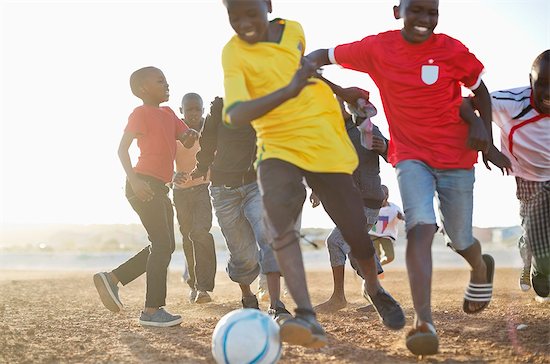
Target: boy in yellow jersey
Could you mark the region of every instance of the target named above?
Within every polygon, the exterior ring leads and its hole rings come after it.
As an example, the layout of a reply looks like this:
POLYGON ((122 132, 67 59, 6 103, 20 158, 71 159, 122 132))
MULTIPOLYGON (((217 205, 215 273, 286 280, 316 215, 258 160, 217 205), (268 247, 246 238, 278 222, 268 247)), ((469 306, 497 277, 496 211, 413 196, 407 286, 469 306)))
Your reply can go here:
MULTIPOLYGON (((405 323, 404 314, 399 304, 383 289, 378 281, 372 242, 369 237, 360 194, 353 182, 351 175, 358 163, 356 152, 346 132, 339 105, 330 87, 322 81, 312 78, 316 71, 311 63, 304 59, 305 39, 301 25, 294 21, 279 19, 267 20, 272 8, 270 0, 224 0, 230 24, 236 33, 224 47, 222 58, 224 73, 225 99, 225 122, 230 126, 236 127, 251 124, 256 129, 258 156, 257 161, 258 177, 264 210, 264 217, 270 240, 289 291, 297 305, 295 317, 282 322, 280 334, 283 342, 315 348, 327 345, 326 334, 316 319, 308 293, 303 262, 299 244, 300 235, 296 226, 306 195, 303 178, 320 199, 326 211, 341 231, 365 278, 365 290, 385 325, 392 329, 401 329, 405 323)), ((366 93, 358 89, 351 90, 335 87, 335 92, 346 92, 346 102, 354 95, 355 101, 366 93)))

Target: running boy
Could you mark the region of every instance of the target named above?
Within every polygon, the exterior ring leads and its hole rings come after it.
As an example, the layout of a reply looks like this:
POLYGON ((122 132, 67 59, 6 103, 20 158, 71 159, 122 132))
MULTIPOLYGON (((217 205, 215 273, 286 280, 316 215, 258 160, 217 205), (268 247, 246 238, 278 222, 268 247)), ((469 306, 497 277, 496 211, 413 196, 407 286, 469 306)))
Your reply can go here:
POLYGON ((225 122, 233 127, 252 125, 256 131, 258 151, 257 164, 265 221, 276 257, 289 291, 297 306, 295 318, 288 319, 282 324, 280 333, 282 341, 309 347, 321 347, 327 344, 326 334, 316 319, 308 293, 302 256, 299 244, 300 233, 296 223, 300 215, 306 194, 303 178, 319 197, 328 213, 342 232, 366 280, 366 290, 387 327, 401 329, 406 324, 401 306, 379 285, 373 247, 368 235, 361 197, 350 176, 357 166, 357 156, 345 130, 339 106, 329 85, 310 77, 317 73, 311 62, 303 58, 305 39, 301 24, 283 19, 267 20, 272 8, 270 0, 224 0, 230 24, 236 33, 225 46, 222 54, 225 92, 225 122))
POLYGON ((397 238, 398 232, 398 228, 397 224, 399 220, 406 220, 400 207, 393 203, 388 201, 389 195, 388 186, 382 185, 385 196, 382 206, 379 211, 378 220, 369 233, 373 239, 373 243, 378 256, 382 265, 386 265, 393 261, 395 257, 394 248, 394 244, 397 238))
POLYGON ((167 269, 175 247, 173 211, 166 184, 172 180, 174 160, 176 151, 176 140, 180 140, 185 147, 190 148, 197 139, 197 133, 186 126, 168 106, 158 106, 169 99, 169 86, 162 71, 154 67, 145 67, 134 72, 129 79, 132 93, 143 101, 143 105, 135 108, 130 116, 119 146, 118 154, 127 176, 126 187, 126 196, 133 209, 137 212, 149 236, 150 245, 111 272, 101 272, 94 275, 94 283, 104 306, 115 313, 121 310, 122 304, 118 295, 118 283, 128 284, 146 272, 146 291, 145 306, 139 319, 140 324, 146 326, 166 327, 181 324, 182 316, 171 314, 164 310, 166 294, 167 269), (140 154, 137 164, 133 167, 128 151, 133 139, 137 139, 140 154))
POLYGON ((517 190, 516 195, 520 203, 520 214, 524 231, 522 239, 526 245, 526 251, 531 254, 531 260, 527 266, 531 268, 531 285, 541 301, 548 301, 550 290, 550 129, 550 50, 545 50, 534 60, 529 76, 530 86, 498 91, 491 93, 493 120, 501 130, 501 144, 503 152, 512 162, 512 174, 516 176, 517 190))
MULTIPOLYGON (((477 313, 484 309, 491 301, 494 262, 491 256, 481 254, 481 246, 474 242, 472 231, 474 164, 477 158, 476 149, 486 151, 490 129, 491 109, 489 94, 481 79, 483 65, 462 43, 446 35, 433 33, 438 21, 439 0, 402 0, 393 10, 395 18, 404 20, 404 28, 367 37, 360 41, 341 45, 335 48, 317 50, 306 57, 318 67, 332 63, 369 74, 379 88, 390 131, 389 161, 396 167, 398 181, 406 215, 407 245, 406 259, 413 302, 416 314, 414 326, 407 336, 407 347, 416 355, 436 354, 438 350, 438 339, 433 323, 430 300, 432 268, 431 245, 437 228, 433 204, 434 195, 437 190, 444 227, 454 244, 454 248, 472 266, 471 277, 465 296, 463 308, 466 313, 477 313), (461 84, 473 90, 481 105, 480 112, 485 124, 478 122, 468 125, 458 116, 462 100, 460 90, 461 84), (466 140, 475 150, 467 148, 466 140)), ((500 153, 492 145, 487 158, 493 162, 500 153)), ((347 102, 354 102, 350 97, 343 97, 347 102)))
MULTIPOLYGON (((208 187, 210 183, 208 174, 204 179, 191 180, 190 175, 196 164, 196 156, 200 148, 199 143, 195 142, 191 148, 186 148, 178 142, 176 154, 176 173, 173 186, 173 198, 180 230, 183 240, 183 249, 187 264, 187 276, 183 278, 190 287, 189 298, 189 303, 206 303, 212 300, 207 291, 213 291, 216 271, 216 257, 214 240, 210 232, 212 225, 212 207, 208 187)), ((204 122, 203 114, 204 112, 203 101, 200 95, 196 93, 188 93, 183 96, 180 110, 184 122, 189 128, 201 133, 204 122)))

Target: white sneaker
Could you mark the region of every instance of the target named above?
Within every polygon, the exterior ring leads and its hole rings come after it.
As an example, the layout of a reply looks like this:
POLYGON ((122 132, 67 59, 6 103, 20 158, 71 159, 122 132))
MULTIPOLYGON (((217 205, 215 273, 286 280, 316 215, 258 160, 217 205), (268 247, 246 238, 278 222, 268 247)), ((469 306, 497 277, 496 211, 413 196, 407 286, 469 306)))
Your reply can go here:
POLYGON ((539 303, 545 304, 550 303, 550 297, 541 297, 537 295, 536 297, 535 295, 535 301, 539 303))

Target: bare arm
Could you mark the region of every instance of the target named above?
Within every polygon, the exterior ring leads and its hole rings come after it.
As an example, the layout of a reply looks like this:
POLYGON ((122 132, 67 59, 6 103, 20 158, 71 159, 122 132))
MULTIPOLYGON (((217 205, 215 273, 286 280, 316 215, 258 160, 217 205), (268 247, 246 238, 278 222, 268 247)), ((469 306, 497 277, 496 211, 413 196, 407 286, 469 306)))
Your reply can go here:
POLYGON ((124 133, 119 144, 118 153, 119 158, 126 174, 128 180, 136 196, 142 201, 149 201, 154 197, 154 193, 148 184, 144 181, 138 178, 132 166, 131 159, 129 153, 129 149, 132 142, 135 137, 133 133, 124 132, 124 133))
POLYGON ((302 57, 302 65, 297 71, 289 84, 265 96, 255 99, 238 103, 227 110, 227 117, 230 124, 236 126, 244 126, 261 117, 277 107, 286 101, 295 97, 299 94, 304 87, 316 83, 310 79, 315 73, 314 65, 306 59, 302 57))

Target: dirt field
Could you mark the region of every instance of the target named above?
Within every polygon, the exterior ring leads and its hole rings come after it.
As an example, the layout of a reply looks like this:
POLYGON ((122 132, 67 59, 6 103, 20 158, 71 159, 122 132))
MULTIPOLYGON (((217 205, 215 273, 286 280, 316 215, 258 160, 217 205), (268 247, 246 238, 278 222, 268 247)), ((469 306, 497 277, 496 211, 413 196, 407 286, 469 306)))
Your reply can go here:
MULTIPOLYGON (((218 272, 213 302, 201 305, 187 303, 187 289, 180 281, 178 272, 170 272, 167 310, 184 315, 184 321, 181 326, 165 329, 142 328, 137 321, 144 297, 144 277, 121 289, 121 297, 126 309, 120 314, 113 314, 102 307, 92 281, 92 273, 0 271, 0 363, 35 363, 39 362, 94 363, 110 362, 137 363, 181 362, 188 363, 214 363, 210 351, 211 334, 219 318, 233 309, 240 308, 238 287, 229 280, 224 272, 218 272)), ((437 270, 434 276, 432 300, 435 320, 440 338, 440 353, 422 361, 448 363, 493 362, 519 362, 550 363, 550 304, 542 305, 534 301, 532 291, 523 294, 517 287, 517 270, 503 269, 495 273, 495 296, 488 310, 481 315, 469 316, 462 312, 462 294, 468 278, 467 270, 437 270), (525 329, 517 330, 519 324, 527 325, 525 329)), ((281 363, 313 363, 320 362, 349 363, 412 363, 418 360, 405 347, 404 336, 409 327, 397 332, 385 330, 375 313, 362 313, 356 310, 365 303, 359 294, 360 281, 348 270, 346 276, 348 307, 334 314, 320 314, 319 319, 329 334, 329 345, 321 350, 316 350, 288 346, 284 347, 281 363)), ((412 309, 406 272, 388 270, 382 284, 400 301, 406 312, 408 325, 412 323, 412 309)), ((309 285, 314 304, 322 302, 330 295, 332 284, 330 271, 308 272, 309 285)), ((287 306, 293 307, 291 299, 286 297, 287 306)))

